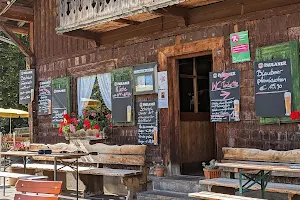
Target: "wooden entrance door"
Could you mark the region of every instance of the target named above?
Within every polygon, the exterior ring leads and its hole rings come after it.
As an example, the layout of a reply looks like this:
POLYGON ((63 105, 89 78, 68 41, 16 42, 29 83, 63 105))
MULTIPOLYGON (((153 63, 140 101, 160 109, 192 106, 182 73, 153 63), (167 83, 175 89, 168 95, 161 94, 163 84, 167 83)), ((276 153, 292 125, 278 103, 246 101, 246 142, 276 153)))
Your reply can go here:
POLYGON ((195 57, 178 60, 179 75, 180 119, 181 165, 181 174, 186 174, 190 175, 195 174, 199 175, 202 171, 202 162, 208 162, 215 157, 216 147, 214 125, 210 121, 209 113, 210 109, 209 90, 209 73, 212 67, 212 55, 204 55, 206 56, 195 57))

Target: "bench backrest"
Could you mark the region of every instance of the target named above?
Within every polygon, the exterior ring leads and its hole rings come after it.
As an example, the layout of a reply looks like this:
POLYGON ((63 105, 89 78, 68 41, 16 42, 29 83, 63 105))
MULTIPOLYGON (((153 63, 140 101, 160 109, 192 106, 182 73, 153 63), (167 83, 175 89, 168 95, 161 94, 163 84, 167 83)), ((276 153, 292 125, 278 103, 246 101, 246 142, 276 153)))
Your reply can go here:
POLYGON ((257 149, 241 148, 233 148, 225 147, 223 148, 224 160, 251 161, 271 162, 282 163, 300 163, 300 149, 293 150, 287 151, 281 151, 269 150, 265 151, 257 149))
POLYGON ((58 200, 57 194, 58 195, 61 193, 62 189, 62 182, 60 181, 43 181, 23 180, 18 180, 17 184, 16 185, 16 190, 19 192, 25 193, 42 194, 48 194, 57 195, 55 196, 39 196, 27 194, 16 194, 14 199, 17 200, 44 200, 58 200))
MULTIPOLYGON (((85 140, 71 140, 70 144, 66 144, 62 143, 54 145, 46 145, 54 152, 59 152, 63 151, 68 152, 80 151, 91 154, 83 157, 78 161, 82 163, 87 163, 92 164, 90 163, 109 164, 123 165, 140 166, 145 166, 146 149, 146 145, 120 145, 122 146, 114 145, 108 145, 100 143, 92 145, 89 144, 89 141, 85 140)), ((43 148, 43 145, 39 144, 34 144, 30 146, 30 151, 37 151, 43 148)))

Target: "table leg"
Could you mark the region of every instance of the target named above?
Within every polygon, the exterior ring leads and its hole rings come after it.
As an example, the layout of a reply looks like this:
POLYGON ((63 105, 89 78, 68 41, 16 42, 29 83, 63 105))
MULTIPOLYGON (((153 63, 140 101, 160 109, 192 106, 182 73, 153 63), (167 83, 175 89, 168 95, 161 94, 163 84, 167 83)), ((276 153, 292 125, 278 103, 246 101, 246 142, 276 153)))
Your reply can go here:
POLYGON ((78 167, 79 169, 78 159, 77 157, 76 162, 76 190, 77 200, 78 200, 79 196, 78 192, 79 193, 78 189, 79 191, 79 171, 78 167))
MULTIPOLYGON (((5 190, 6 185, 5 187, 6 183, 6 180, 4 176, 3 179, 4 180, 3 183, 3 196, 5 196, 6 190, 5 192, 6 188, 5 190)), ((3 170, 5 173, 6 167, 6 162, 7 158, 5 155, 4 158, 3 170)))
POLYGON ((54 157, 54 181, 58 180, 57 179, 57 159, 58 158, 54 157))
POLYGON ((239 169, 239 195, 242 196, 243 190, 243 184, 242 180, 243 178, 242 169, 239 169))
POLYGON ((265 175, 263 170, 262 170, 260 175, 261 177, 261 187, 262 199, 264 199, 265 195, 265 180, 264 179, 265 175))
POLYGON ((24 174, 26 174, 26 167, 27 161, 27 157, 25 157, 27 156, 23 157, 23 161, 24 169, 24 174))

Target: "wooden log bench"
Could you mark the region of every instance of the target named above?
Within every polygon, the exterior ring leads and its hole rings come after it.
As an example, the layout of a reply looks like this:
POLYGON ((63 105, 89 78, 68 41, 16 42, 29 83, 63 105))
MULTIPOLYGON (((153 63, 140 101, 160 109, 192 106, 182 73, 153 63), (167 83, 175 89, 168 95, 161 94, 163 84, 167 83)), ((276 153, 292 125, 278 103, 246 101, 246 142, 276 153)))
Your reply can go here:
MULTIPOLYGON (((233 196, 239 187, 239 181, 238 179, 218 178, 217 179, 213 179, 201 180, 200 183, 202 185, 207 185, 208 187, 208 191, 213 192, 220 192, 222 193, 233 194, 233 196)), ((290 184, 277 183, 273 183, 269 182, 267 186, 265 190, 265 191, 270 192, 286 194, 288 194, 289 198, 289 200, 295 195, 300 195, 300 185, 290 184)), ((249 189, 252 190, 259 190, 261 189, 260 185, 256 184, 249 189)), ((243 184, 247 183, 243 180, 243 184)))
POLYGON ((264 200, 262 199, 254 198, 238 196, 231 195, 218 193, 211 192, 207 192, 203 191, 204 192, 192 193, 191 193, 187 196, 194 198, 200 198, 204 200, 204 199, 211 200, 264 200))
POLYGON ((41 181, 23 180, 19 180, 16 185, 16 189, 18 192, 22 192, 22 194, 16 194, 14 198, 14 200, 59 200, 59 199, 58 195, 61 194, 62 188, 62 182, 60 181, 41 181), (48 196, 51 195, 53 196, 48 196))
MULTIPOLYGON (((88 141, 83 140, 69 145, 65 144, 53 145, 49 145, 49 148, 54 152, 58 152, 62 151, 66 152, 81 151, 91 154, 80 158, 79 162, 83 164, 90 164, 94 166, 90 167, 79 166, 79 172, 80 178, 85 186, 84 195, 85 197, 103 194, 103 176, 109 176, 120 177, 122 184, 126 186, 127 190, 127 195, 126 199, 133 199, 138 191, 142 191, 142 186, 147 183, 147 171, 145 165, 145 159, 146 145, 121 145, 123 146, 99 144, 90 145, 88 141)), ((26 169, 33 169, 43 171, 53 171, 54 168, 52 164, 31 163, 26 165, 26 169)), ((23 169, 23 164, 13 164, 11 167, 11 171, 23 169)), ((58 172, 73 172, 72 168, 68 167, 62 168, 58 165, 58 172)), ((33 150, 37 150, 42 148, 41 145, 30 148, 33 150)), ((43 161, 38 156, 34 160, 43 161)))

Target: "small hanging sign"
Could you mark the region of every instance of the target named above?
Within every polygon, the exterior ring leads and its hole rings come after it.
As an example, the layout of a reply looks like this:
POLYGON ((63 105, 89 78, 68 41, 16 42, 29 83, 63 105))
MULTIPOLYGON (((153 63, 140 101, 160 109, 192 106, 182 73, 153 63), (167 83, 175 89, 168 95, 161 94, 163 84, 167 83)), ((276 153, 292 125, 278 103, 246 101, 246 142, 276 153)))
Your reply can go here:
POLYGON ((251 60, 249 46, 249 42, 248 31, 241 31, 243 32, 232 33, 230 36, 231 51, 232 57, 232 63, 237 63, 241 62, 250 61, 251 60))
POLYGON ((168 108, 168 80, 167 71, 161 71, 163 72, 158 72, 158 108, 168 108))

